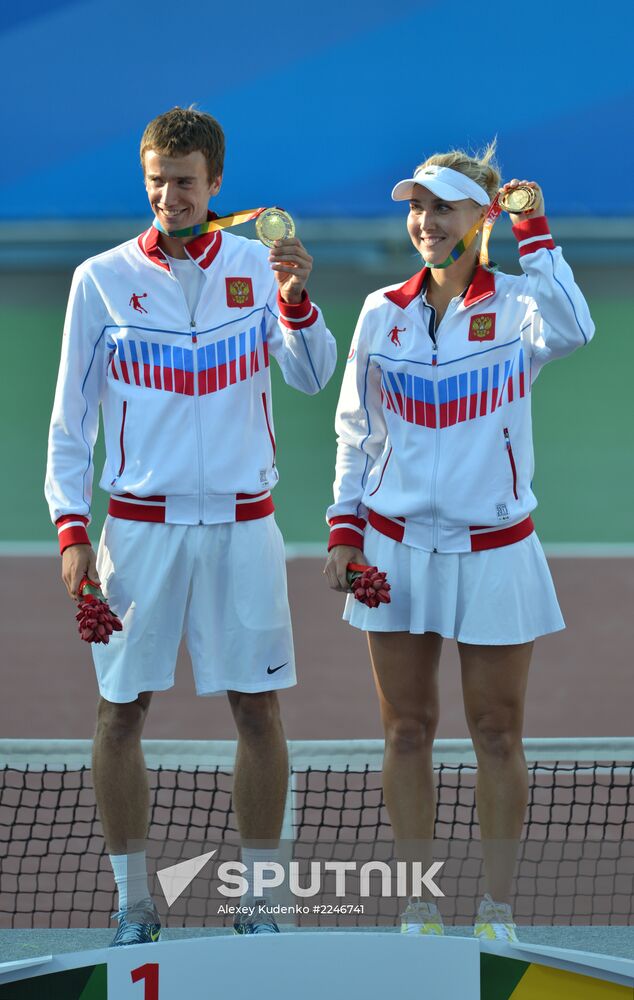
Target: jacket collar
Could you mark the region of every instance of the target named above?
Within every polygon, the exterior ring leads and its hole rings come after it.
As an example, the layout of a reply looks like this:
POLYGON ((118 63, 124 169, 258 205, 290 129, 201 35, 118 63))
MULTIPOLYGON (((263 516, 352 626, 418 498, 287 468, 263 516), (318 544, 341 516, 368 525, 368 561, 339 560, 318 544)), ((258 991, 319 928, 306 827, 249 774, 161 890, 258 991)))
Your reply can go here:
POLYGON ((404 309, 408 307, 414 299, 420 295, 427 279, 429 270, 426 266, 421 271, 414 275, 399 288, 385 292, 385 297, 401 308, 404 309))
MULTIPOLYGON (((465 294, 464 301, 465 308, 472 306, 495 294, 495 278, 493 273, 481 266, 477 266, 472 281, 465 294)), ((400 287, 385 293, 385 297, 401 308, 406 309, 412 301, 420 295, 425 285, 429 272, 428 268, 424 267, 421 271, 414 275, 400 287)))
MULTIPOLYGON (((203 270, 207 270, 219 252, 222 241, 222 231, 217 231, 200 235, 185 245, 186 254, 203 270)), ((152 226, 137 238, 137 242, 143 254, 154 264, 170 272, 169 260, 159 245, 160 232, 152 226)), ((206 219, 211 220, 218 218, 216 213, 208 211, 206 219)))

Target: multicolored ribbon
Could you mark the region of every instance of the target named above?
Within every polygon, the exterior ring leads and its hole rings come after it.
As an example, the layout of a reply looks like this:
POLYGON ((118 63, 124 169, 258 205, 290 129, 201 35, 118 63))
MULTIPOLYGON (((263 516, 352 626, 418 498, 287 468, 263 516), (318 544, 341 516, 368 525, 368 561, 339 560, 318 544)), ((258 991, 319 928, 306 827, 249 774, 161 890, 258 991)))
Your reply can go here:
POLYGON ((433 269, 442 269, 448 267, 459 259, 475 238, 479 230, 482 229, 482 240, 479 255, 480 264, 486 267, 489 263, 488 246, 492 229, 502 211, 499 201, 499 193, 490 205, 484 220, 478 220, 463 238, 458 242, 449 255, 442 263, 434 264, 424 260, 426 267, 433 269))
POLYGON ((184 238, 191 237, 213 232, 248 222, 256 218, 265 210, 264 206, 259 208, 239 211, 221 218, 206 221, 200 224, 173 231, 169 231, 163 227, 156 217, 153 222, 153 227, 169 237, 184 238))
POLYGON ((485 217, 482 228, 482 238, 479 256, 480 264, 486 268, 489 264, 488 246, 491 233, 494 225, 503 210, 500 204, 500 195, 498 193, 489 208, 485 217))
POLYGON ((478 220, 467 233, 455 246, 448 256, 443 262, 434 264, 423 259, 425 266, 431 269, 443 269, 448 267, 458 260, 474 240, 482 224, 482 220, 478 220))

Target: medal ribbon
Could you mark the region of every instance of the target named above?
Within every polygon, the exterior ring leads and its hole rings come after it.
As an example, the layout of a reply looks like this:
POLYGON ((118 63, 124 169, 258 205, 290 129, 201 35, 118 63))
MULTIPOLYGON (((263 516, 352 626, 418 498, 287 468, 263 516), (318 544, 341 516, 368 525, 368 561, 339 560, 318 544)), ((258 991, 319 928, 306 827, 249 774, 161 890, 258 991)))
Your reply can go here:
POLYGON ((488 245, 492 229, 502 210, 499 204, 499 195, 496 195, 488 210, 484 220, 478 220, 462 239, 458 242, 449 255, 442 263, 433 264, 423 260, 426 267, 434 269, 443 269, 448 267, 460 258, 476 237, 478 232, 482 227, 482 240, 479 258, 482 265, 487 267, 489 262, 488 251, 488 245))
POLYGON ((183 238, 196 236, 220 230, 248 222, 256 218, 265 210, 264 206, 259 208, 239 211, 221 218, 206 221, 200 224, 173 231, 166 230, 155 216, 152 226, 169 237, 183 238))
POLYGON ((448 267, 459 259, 475 238, 482 224, 482 220, 478 220, 468 232, 455 246, 448 256, 442 263, 434 264, 422 259, 425 266, 432 269, 443 269, 448 267))
POLYGON ((489 263, 488 247, 489 241, 493 227, 502 212, 502 208, 500 204, 500 195, 498 194, 493 200, 485 217, 482 229, 482 238, 479 257, 480 264, 486 268, 489 263))

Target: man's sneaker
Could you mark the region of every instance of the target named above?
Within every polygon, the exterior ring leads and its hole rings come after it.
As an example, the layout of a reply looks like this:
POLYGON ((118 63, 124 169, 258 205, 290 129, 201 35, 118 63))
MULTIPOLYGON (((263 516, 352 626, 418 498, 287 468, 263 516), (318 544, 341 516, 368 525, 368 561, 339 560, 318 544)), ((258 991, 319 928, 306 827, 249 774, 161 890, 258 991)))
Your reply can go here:
POLYGON ((409 935, 444 935, 444 926, 441 915, 436 904, 416 899, 411 899, 405 911, 401 916, 401 933, 409 935))
POLYGON ((242 914, 237 916, 233 926, 235 934, 262 934, 279 933, 279 928, 269 910, 269 905, 266 899, 260 898, 252 901, 249 905, 254 907, 254 911, 252 915, 246 915, 242 914))
POLYGON ((511 908, 509 904, 493 902, 489 894, 485 894, 479 908, 474 928, 474 936, 487 941, 500 940, 513 943, 518 941, 515 925, 511 908))
POLYGON ((118 928, 110 947, 156 942, 160 939, 161 926, 157 910, 153 902, 149 897, 131 906, 123 909, 112 915, 112 919, 119 919, 118 928))

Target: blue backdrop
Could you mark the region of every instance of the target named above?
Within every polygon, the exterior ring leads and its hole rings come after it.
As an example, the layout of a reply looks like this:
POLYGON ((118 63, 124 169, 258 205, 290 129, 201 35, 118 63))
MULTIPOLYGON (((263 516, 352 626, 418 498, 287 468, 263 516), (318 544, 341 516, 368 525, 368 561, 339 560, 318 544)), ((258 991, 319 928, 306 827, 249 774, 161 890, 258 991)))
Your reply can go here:
POLYGON ((481 145, 497 134, 504 177, 529 177, 541 181, 551 214, 634 215, 634 86, 631 69, 634 4, 618 0, 599 6, 579 0, 537 1, 522 7, 509 2, 325 0, 318 4, 266 2, 177 4, 172 0, 33 0, 3 11, 0 44, 5 90, 0 117, 3 151, 0 160, 0 218, 62 218, 139 216, 148 212, 138 162, 138 141, 148 119, 174 105, 196 103, 222 121, 228 140, 225 182, 216 206, 220 212, 261 204, 281 204, 301 216, 387 215, 400 210, 388 200, 392 184, 428 154, 456 145, 481 145))

